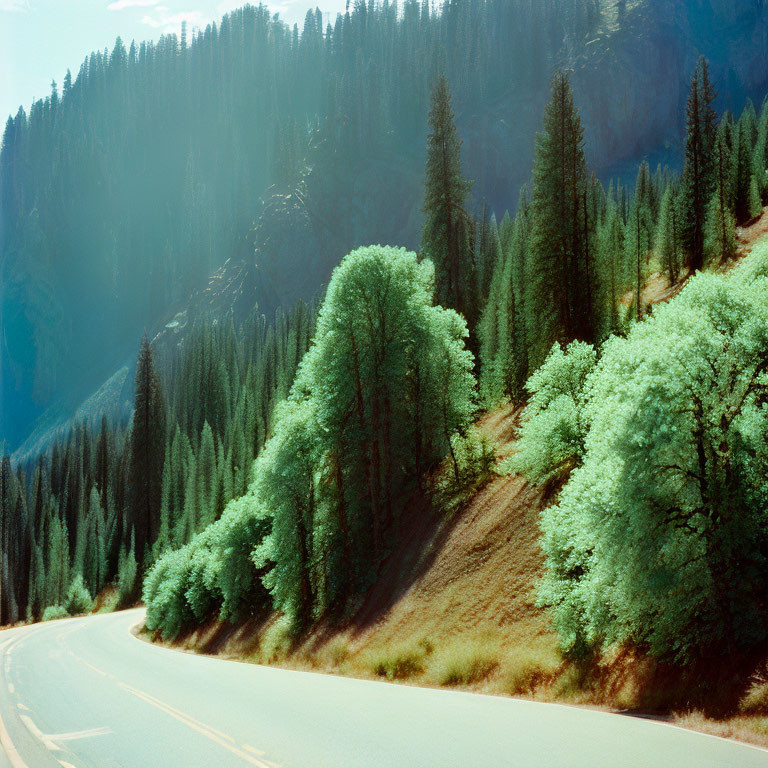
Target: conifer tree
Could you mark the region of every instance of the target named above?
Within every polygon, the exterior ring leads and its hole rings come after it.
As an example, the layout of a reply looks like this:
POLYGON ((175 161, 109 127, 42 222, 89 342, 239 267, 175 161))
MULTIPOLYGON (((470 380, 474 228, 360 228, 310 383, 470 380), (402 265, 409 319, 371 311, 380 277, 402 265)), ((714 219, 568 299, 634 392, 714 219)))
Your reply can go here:
POLYGON ((690 268, 695 271, 702 268, 704 261, 704 228, 707 206, 714 188, 712 156, 717 131, 717 115, 712 106, 716 95, 709 79, 708 61, 701 56, 692 80, 686 111, 687 123, 686 153, 683 175, 681 200, 683 207, 682 219, 683 223, 682 234, 690 268))
POLYGON ((744 224, 753 217, 753 206, 752 181, 754 173, 755 149, 753 138, 756 129, 751 120, 749 112, 745 110, 732 132, 734 136, 735 147, 733 149, 734 160, 732 170, 732 193, 734 212, 737 222, 744 224))
POLYGON ((429 119, 430 133, 427 146, 426 180, 424 209, 425 221, 422 237, 422 252, 435 264, 436 280, 436 299, 440 305, 455 309, 473 323, 476 311, 474 291, 475 271, 472 243, 472 221, 465 207, 472 185, 461 176, 461 143, 456 129, 447 79, 441 74, 433 90, 429 119))
POLYGON ((682 265, 682 259, 680 235, 681 229, 681 224, 679 220, 679 210, 674 187, 670 183, 663 194, 660 208, 659 221, 656 233, 655 248, 662 265, 667 274, 670 285, 676 284, 682 265))
POLYGON ((559 71, 552 80, 552 98, 545 112, 543 132, 537 136, 532 215, 531 267, 528 306, 536 315, 528 325, 535 331, 534 350, 535 358, 540 364, 555 340, 591 339, 594 333, 590 296, 590 266, 587 259, 584 193, 587 183, 587 175, 583 144, 583 129, 578 111, 575 107, 568 76, 559 71))
POLYGON ((606 222, 601 231, 600 240, 600 249, 597 264, 602 276, 600 284, 599 302, 600 312, 599 316, 600 326, 598 337, 604 339, 621 331, 623 326, 623 318, 621 308, 621 294, 626 282, 625 271, 625 249, 626 231, 621 213, 616 202, 611 200, 606 217, 606 222))
POLYGON ((640 196, 636 196, 633 203, 629 219, 627 223, 626 234, 630 252, 633 256, 634 300, 635 311, 637 322, 642 319, 644 311, 642 292, 647 275, 653 227, 652 216, 647 200, 640 196))
POLYGON ((726 140, 724 130, 719 130, 713 153, 713 165, 715 189, 708 207, 705 229, 705 251, 708 258, 717 264, 724 263, 736 254, 735 220, 729 204, 731 197, 730 182, 732 175, 732 158, 726 140))
POLYGON ((135 409, 130 438, 130 460, 129 489, 130 517, 135 536, 135 551, 138 561, 142 562, 159 531, 166 424, 165 405, 159 378, 154 366, 152 349, 145 334, 142 340, 136 371, 136 381, 135 409))

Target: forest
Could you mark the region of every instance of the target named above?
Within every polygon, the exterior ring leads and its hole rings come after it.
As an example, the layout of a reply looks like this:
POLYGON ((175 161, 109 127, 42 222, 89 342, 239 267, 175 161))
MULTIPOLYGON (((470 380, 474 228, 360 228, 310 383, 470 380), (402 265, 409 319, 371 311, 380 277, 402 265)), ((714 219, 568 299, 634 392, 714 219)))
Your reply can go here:
POLYGON ((152 337, 183 308, 189 295, 229 258, 255 265, 250 292, 264 315, 318 298, 343 255, 362 245, 387 242, 416 250, 420 244, 422 189, 430 93, 440 70, 450 83, 467 176, 476 182, 470 212, 515 210, 519 188, 529 179, 534 143, 554 70, 568 70, 585 120, 585 142, 595 174, 606 183, 614 175, 631 188, 639 157, 679 168, 687 84, 699 51, 707 52, 725 104, 740 111, 748 98, 759 104, 768 86, 766 5, 762 2, 726 3, 697 0, 460 0, 434 5, 420 0, 354 1, 346 14, 331 18, 312 9, 298 28, 290 28, 262 5, 246 5, 204 29, 166 35, 158 42, 118 40, 106 50, 96 50, 51 87, 50 95, 20 109, 4 126, 0 164, 0 249, 3 253, 0 361, 0 433, 13 453, 40 419, 67 416, 121 366, 134 364, 136 341, 147 327, 152 337))
MULTIPOLYGON (((145 335, 139 347, 132 418, 79 424, 36 459, 14 463, 5 456, 0 477, 0 625, 145 602, 148 628, 168 638, 212 616, 234 620, 279 611, 297 636, 319 618, 341 621, 373 583, 419 499, 447 514, 494 471, 514 472, 557 491, 541 522, 546 571, 538 599, 551 613, 565 653, 580 659, 612 644, 634 644, 661 658, 685 662, 760 644, 767 636, 761 613, 765 591, 768 346, 764 280, 768 265, 755 257, 724 273, 737 254, 736 227, 759 218, 768 199, 768 104, 746 101, 738 114, 716 112, 718 85, 704 56, 693 64, 682 125, 682 156, 669 166, 637 165, 633 180, 602 183, 592 166, 578 97, 568 70, 548 71, 547 47, 521 33, 515 50, 546 84, 547 102, 533 148, 533 175, 507 213, 479 201, 464 158, 476 151, 459 131, 454 99, 488 98, 509 73, 490 66, 510 4, 449 2, 443 11, 362 3, 325 32, 311 12, 301 35, 284 37, 265 11, 249 7, 196 38, 95 56, 63 93, 8 122, 2 156, 2 203, 6 212, 37 188, 37 207, 8 237, 12 248, 40 247, 39 321, 50 324, 57 305, 46 292, 69 262, 77 228, 103 222, 90 239, 104 272, 98 279, 146 300, 134 310, 143 318, 179 299, 216 266, 216 253, 254 249, 243 234, 257 206, 251 196, 266 185, 322 184, 376 140, 422 144, 424 165, 419 246, 353 246, 334 268, 321 299, 247 314, 199 317, 177 345, 162 348, 145 335), (243 109, 291 110, 280 99, 297 99, 323 116, 305 132, 287 118, 275 135, 227 134, 240 124, 217 120, 223 110, 197 105, 206 118, 194 124, 217 150, 203 157, 192 143, 168 153, 167 181, 184 177, 184 204, 160 213, 180 233, 159 252, 144 245, 160 231, 150 226, 111 230, 115 217, 98 206, 150 200, 129 186, 111 194, 78 184, 71 210, 47 203, 50 155, 20 148, 24 142, 86 162, 41 137, 59 119, 79 136, 93 113, 104 118, 103 135, 127 150, 90 159, 156 169, 158 159, 139 138, 112 132, 128 103, 150 110, 193 108, 192 94, 174 86, 178 70, 231 82, 243 60, 226 54, 245 30, 265 36, 265 44, 242 49, 266 57, 257 67, 287 80, 278 100, 254 90, 243 109), (495 468, 493 451, 474 426, 476 416, 505 402, 525 405, 518 449, 507 467, 495 468), (358 33, 368 46, 389 45, 388 67, 360 67, 349 39, 358 33), (672 301, 655 307, 644 290, 653 275, 683 289, 672 301), (233 174, 216 152, 233 145, 262 162, 233 174), (417 97, 393 87, 394 64, 419 71, 417 97), (43 240, 40 216, 61 216, 62 251, 43 240), (340 68, 327 94, 306 73, 320 74, 329 61, 340 68), (132 262, 116 243, 133 239, 148 263, 132 262), (340 116, 340 105, 363 92, 368 100, 340 116), (429 44, 407 47, 419 23, 429 44), (200 187, 195 174, 208 162, 210 187, 200 187), (386 127, 392 114, 411 116, 394 131, 386 127), (474 51, 465 61, 444 55, 453 50, 474 51), (344 76, 348 66, 367 86, 344 76)), ((585 0, 562 20, 554 2, 531 5, 537 28, 582 39, 627 5, 585 0)), ((79 268, 88 269, 91 257, 79 252, 79 268)), ((252 232, 257 254, 263 227, 252 232)), ((45 354, 35 364, 56 367, 45 354)))

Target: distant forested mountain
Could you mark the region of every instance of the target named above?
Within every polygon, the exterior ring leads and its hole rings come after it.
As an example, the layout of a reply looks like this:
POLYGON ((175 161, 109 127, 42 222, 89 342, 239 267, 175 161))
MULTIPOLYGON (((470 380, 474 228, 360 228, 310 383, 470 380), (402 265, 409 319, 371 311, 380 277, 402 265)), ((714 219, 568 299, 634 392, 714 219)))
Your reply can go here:
POLYGON ((163 326, 228 258, 250 264, 252 296, 265 313, 315 295, 343 255, 360 243, 381 242, 417 246, 421 224, 429 94, 439 73, 445 72, 452 90, 467 177, 475 180, 471 205, 478 209, 483 199, 498 213, 515 205, 520 185, 530 176, 534 134, 540 124, 553 70, 568 69, 583 116, 590 166, 603 178, 630 168, 643 155, 662 161, 679 156, 688 80, 700 52, 709 57, 721 107, 741 107, 747 97, 761 98, 768 84, 766 2, 757 0, 730 3, 714 0, 449 0, 436 10, 426 1, 357 0, 346 15, 328 20, 317 10, 308 12, 303 28, 288 28, 264 6, 247 6, 195 35, 165 36, 158 44, 116 42, 112 51, 94 52, 45 99, 7 120, 0 159, 0 436, 13 448, 29 433, 37 416, 57 402, 62 409, 75 404, 125 363, 143 329, 163 326))

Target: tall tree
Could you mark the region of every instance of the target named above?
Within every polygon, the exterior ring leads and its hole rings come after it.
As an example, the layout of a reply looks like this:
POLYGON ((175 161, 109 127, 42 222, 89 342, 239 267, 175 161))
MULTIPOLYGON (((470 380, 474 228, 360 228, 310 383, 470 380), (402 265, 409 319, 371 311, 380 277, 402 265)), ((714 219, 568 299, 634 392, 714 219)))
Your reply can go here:
POLYGON ((142 340, 137 363, 135 382, 135 408, 130 438, 130 458, 129 481, 130 519, 135 535, 135 553, 141 563, 159 530, 162 491, 162 478, 166 436, 166 420, 165 405, 160 382, 153 360, 153 351, 145 334, 142 340))
POLYGON ((707 258, 721 265, 736 254, 735 219, 730 206, 730 201, 732 197, 731 184, 733 159, 726 140, 725 130, 719 130, 713 153, 713 167, 715 188, 708 206, 705 227, 705 251, 707 258))
POLYGON ((693 270, 700 270, 704 263, 704 230, 707 208, 714 188, 713 167, 713 152, 717 128, 717 115, 712 106, 716 95, 709 78, 709 71, 707 59, 701 56, 693 77, 686 111, 687 123, 686 153, 683 174, 681 199, 683 206, 683 240, 688 256, 689 267, 693 270))
POLYGON ((430 133, 427 146, 426 181, 424 210, 425 222, 422 237, 422 253, 434 262, 436 274, 436 297, 439 304, 455 309, 473 324, 476 314, 476 297, 473 289, 476 284, 472 236, 473 224, 465 206, 473 184, 461 176, 461 142, 457 133, 448 82, 445 76, 441 74, 433 90, 429 118, 430 133))
POLYGON ((680 213, 677 201, 676 192, 672 184, 669 184, 663 194, 660 209, 659 219, 655 241, 655 248, 663 268, 666 272, 671 285, 677 282, 682 265, 682 258, 680 236, 681 230, 680 213))
POLYGON ((532 209, 532 232, 530 298, 527 304, 537 316, 537 321, 530 324, 536 329, 535 358, 540 364, 555 340, 568 341, 575 339, 590 341, 594 334, 591 300, 591 282, 587 243, 588 224, 585 220, 585 191, 588 183, 581 118, 575 106, 568 75, 558 71, 552 80, 552 97, 545 111, 543 131, 537 136, 532 209))

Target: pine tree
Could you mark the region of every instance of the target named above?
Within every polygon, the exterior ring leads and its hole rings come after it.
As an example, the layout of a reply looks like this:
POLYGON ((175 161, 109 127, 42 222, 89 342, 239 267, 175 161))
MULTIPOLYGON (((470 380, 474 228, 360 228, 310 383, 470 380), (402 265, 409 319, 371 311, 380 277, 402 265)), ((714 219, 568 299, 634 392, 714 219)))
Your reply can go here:
POLYGON ((217 519, 217 503, 218 481, 216 450, 212 431, 210 426, 206 420, 200 438, 200 445, 196 465, 196 489, 198 496, 197 508, 200 516, 199 525, 201 530, 209 525, 217 519))
POLYGON ((732 170, 733 186, 734 211, 737 221, 743 224, 750 220, 753 216, 753 207, 752 184, 754 165, 754 153, 748 116, 745 110, 735 129, 735 162, 732 170))
POLYGON ((606 222, 601 231, 598 266, 602 276, 599 306, 600 310, 600 329, 599 338, 604 339, 613 334, 619 333, 623 327, 623 318, 621 308, 621 293, 626 282, 625 275, 625 249, 626 231, 622 216, 617 204, 611 200, 606 217, 606 222))
POLYGON ((679 210, 674 187, 670 183, 663 194, 660 209, 659 220, 655 240, 655 249, 663 268, 667 274, 670 285, 674 285, 677 281, 682 265, 682 258, 680 237, 681 225, 679 219, 679 210))
POLYGON ((693 77, 687 107, 687 128, 686 153, 682 184, 683 226, 682 234, 690 268, 695 271, 702 268, 704 261, 704 227, 707 208, 714 186, 712 157, 717 127, 717 115, 712 106, 715 98, 715 92, 709 80, 708 60, 701 56, 693 77))
POLYGON ((594 333, 591 306, 590 266, 587 253, 584 193, 587 186, 587 175, 581 119, 575 107, 568 76, 560 71, 553 78, 551 100, 545 111, 543 132, 537 135, 532 217, 531 277, 527 302, 529 309, 537 315, 530 318, 529 327, 535 331, 534 358, 540 363, 555 340, 591 339, 594 333))
POLYGON ((427 148, 426 181, 424 210, 425 222, 422 237, 422 253, 434 262, 436 275, 436 298, 440 305, 453 308, 466 317, 471 324, 475 320, 476 308, 473 288, 476 279, 472 243, 472 221, 465 207, 472 185, 461 176, 461 144, 455 125, 448 82, 445 76, 440 76, 433 91, 429 119, 430 132, 427 148))
POLYGON ((130 466, 129 481, 130 519, 135 535, 135 551, 140 562, 142 562, 159 531, 166 421, 165 406, 159 378, 155 370, 152 349, 145 334, 142 340, 136 371, 136 382, 135 409, 130 438, 130 466))
POLYGON ((634 300, 635 312, 637 321, 641 320, 644 313, 643 300, 642 296, 650 258, 651 241, 653 229, 652 214, 646 197, 636 194, 632 207, 626 230, 628 250, 633 256, 634 300))
POLYGON ((732 175, 732 158, 726 142, 725 131, 719 130, 713 153, 713 165, 715 189, 708 207, 705 228, 705 251, 708 258, 717 264, 723 264, 736 254, 735 220, 729 204, 731 197, 730 182, 732 175))

